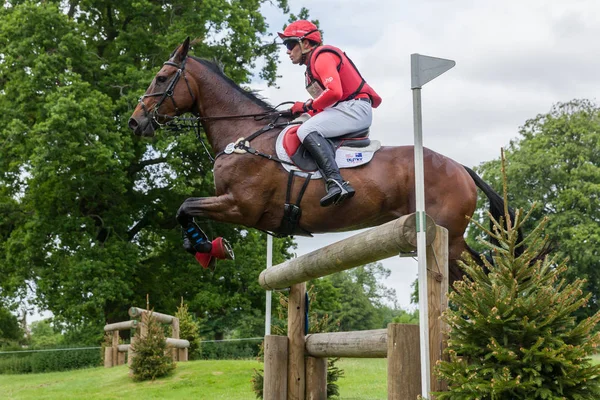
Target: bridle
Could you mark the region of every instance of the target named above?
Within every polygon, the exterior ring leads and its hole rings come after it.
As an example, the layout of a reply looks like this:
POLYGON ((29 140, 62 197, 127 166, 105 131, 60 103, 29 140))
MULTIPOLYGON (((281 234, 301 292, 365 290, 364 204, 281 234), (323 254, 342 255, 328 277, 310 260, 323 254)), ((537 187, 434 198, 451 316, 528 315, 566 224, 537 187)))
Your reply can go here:
POLYGON ((180 64, 170 61, 163 62, 163 65, 169 65, 178 68, 176 73, 169 83, 166 90, 163 92, 156 92, 142 95, 139 100, 142 109, 146 115, 151 115, 152 121, 160 126, 164 125, 157 120, 157 117, 161 117, 167 119, 174 119, 175 117, 163 114, 159 114, 158 110, 163 103, 167 98, 170 98, 172 102, 176 112, 180 111, 173 96, 175 88, 181 77, 183 76, 193 103, 195 103, 195 97, 185 73, 185 65, 187 60, 187 56, 180 64), (157 103, 153 107, 152 112, 149 112, 144 103, 144 99, 148 97, 156 97, 161 96, 157 103))
MULTIPOLYGON (((236 146, 240 147, 245 147, 246 150, 254 150, 244 145, 258 136, 270 130, 298 123, 287 121, 282 123, 278 122, 279 118, 293 117, 289 110, 283 111, 278 111, 277 108, 283 105, 292 103, 294 102, 283 102, 273 108, 273 110, 260 113, 219 116, 202 116, 196 115, 192 118, 188 118, 161 114, 158 111, 161 106, 166 99, 170 98, 177 114, 179 109, 173 96, 175 88, 181 77, 183 76, 193 103, 197 102, 185 73, 186 57, 180 64, 170 61, 163 62, 163 65, 169 65, 178 68, 176 73, 169 83, 165 92, 156 92, 142 95, 139 100, 139 103, 146 116, 150 116, 153 124, 160 127, 167 125, 176 131, 181 129, 190 122, 196 128, 196 135, 204 147, 207 154, 212 161, 222 153, 213 158, 201 139, 200 134, 201 129, 200 126, 201 121, 210 120, 225 120, 251 118, 257 121, 266 119, 270 121, 266 126, 252 134, 236 146), (144 103, 144 98, 161 96, 150 113, 144 103), (168 123, 160 123, 157 118, 168 119, 168 123)), ((276 161, 283 162, 272 156, 265 156, 276 161)), ((264 156, 262 153, 255 152, 254 154, 264 156)))

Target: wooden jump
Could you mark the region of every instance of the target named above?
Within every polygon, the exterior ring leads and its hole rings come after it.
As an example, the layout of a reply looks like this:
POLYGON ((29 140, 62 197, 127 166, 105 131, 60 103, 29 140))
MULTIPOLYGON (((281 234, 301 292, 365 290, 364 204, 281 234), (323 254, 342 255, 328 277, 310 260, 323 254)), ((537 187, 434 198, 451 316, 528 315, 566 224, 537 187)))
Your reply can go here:
MULTIPOLYGON (((349 332, 305 334, 305 307, 306 281, 325 276, 403 253, 410 253, 416 250, 416 214, 411 214, 265 270, 260 274, 259 283, 266 290, 290 288, 288 303, 288 336, 266 335, 264 345, 265 362, 264 369, 264 400, 326 400, 327 357, 388 358, 388 400, 415 400, 421 393, 419 334, 419 325, 389 324, 387 329, 349 332)), ((441 313, 447 306, 448 276, 448 258, 447 229, 435 225, 431 218, 427 217, 427 243, 430 357, 432 367, 442 357, 443 343, 441 313)), ((444 390, 444 384, 435 377, 432 372, 431 383, 432 391, 444 390)))
MULTIPOLYGON (((128 312, 130 317, 136 319, 104 325, 104 332, 112 332, 112 342, 110 347, 105 347, 104 367, 111 367, 124 364, 126 354, 128 364, 131 366, 132 361, 135 357, 135 353, 129 344, 119 344, 119 330, 134 330, 133 335, 131 337, 131 344, 135 343, 136 336, 143 337, 147 334, 147 319, 149 314, 145 309, 136 307, 131 307, 128 312)), ((167 347, 171 348, 171 353, 174 361, 188 361, 188 349, 190 345, 189 340, 179 339, 179 319, 173 316, 156 312, 151 312, 152 315, 158 322, 171 325, 171 333, 172 337, 165 339, 167 347)))

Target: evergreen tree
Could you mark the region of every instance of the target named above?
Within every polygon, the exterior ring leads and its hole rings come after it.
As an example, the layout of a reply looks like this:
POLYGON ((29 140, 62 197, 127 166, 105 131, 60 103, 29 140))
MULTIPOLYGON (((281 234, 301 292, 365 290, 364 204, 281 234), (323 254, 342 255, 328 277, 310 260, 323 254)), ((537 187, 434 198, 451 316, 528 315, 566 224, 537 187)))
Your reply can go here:
POLYGON ((600 320, 600 312, 580 322, 576 320, 575 311, 587 305, 590 295, 583 296, 584 281, 580 278, 569 284, 564 277, 567 268, 566 261, 557 262, 557 258, 538 257, 545 252, 546 241, 543 237, 545 219, 522 241, 518 241, 518 231, 532 213, 525 215, 519 210, 512 225, 505 211, 506 224, 489 216, 493 224, 493 232, 486 232, 499 243, 482 242, 493 254, 493 264, 485 260, 485 269, 472 259, 462 264, 467 276, 455 284, 455 291, 449 295, 453 306, 446 311, 444 318, 449 327, 448 347, 446 351, 450 361, 442 361, 437 368, 440 377, 448 382, 450 390, 436 395, 438 399, 600 399, 600 366, 591 365, 590 358, 600 343, 600 334, 591 332, 600 320), (515 255, 515 249, 526 244, 527 248, 520 257, 515 255))
POLYGON ((146 326, 146 330, 145 334, 136 334, 136 340, 132 346, 135 353, 135 356, 131 364, 131 368, 133 376, 133 380, 138 381, 150 380, 169 375, 175 368, 170 352, 167 347, 163 328, 150 311, 143 321, 146 326))
POLYGON ((179 335, 180 339, 184 339, 189 341, 190 345, 188 349, 188 356, 190 360, 199 358, 201 350, 201 345, 199 329, 199 323, 188 310, 188 305, 182 302, 174 316, 179 319, 179 328, 180 332, 179 335))

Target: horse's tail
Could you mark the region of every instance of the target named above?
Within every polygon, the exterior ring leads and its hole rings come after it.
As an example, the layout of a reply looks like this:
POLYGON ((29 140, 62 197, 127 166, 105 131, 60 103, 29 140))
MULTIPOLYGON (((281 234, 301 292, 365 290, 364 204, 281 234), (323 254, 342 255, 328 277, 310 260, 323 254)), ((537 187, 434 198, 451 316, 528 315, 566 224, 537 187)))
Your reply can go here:
MULTIPOLYGON (((471 169, 465 166, 463 166, 469 174, 477 186, 486 196, 489 200, 490 204, 489 209, 491 215, 498 221, 501 217, 504 218, 504 199, 496 192, 480 177, 471 169)), ((514 210, 509 207, 508 211, 512 225, 514 226, 515 217, 514 210)), ((524 250, 524 246, 519 246, 515 251, 517 256, 521 255, 524 250)), ((473 256, 477 255, 476 260, 479 260, 479 253, 478 253, 470 248, 467 249, 473 256)), ((518 234, 518 242, 522 242, 523 238, 522 230, 519 229, 518 234)), ((497 240, 491 239, 492 243, 497 244, 497 240)), ((490 231, 493 225, 490 221, 490 231)))

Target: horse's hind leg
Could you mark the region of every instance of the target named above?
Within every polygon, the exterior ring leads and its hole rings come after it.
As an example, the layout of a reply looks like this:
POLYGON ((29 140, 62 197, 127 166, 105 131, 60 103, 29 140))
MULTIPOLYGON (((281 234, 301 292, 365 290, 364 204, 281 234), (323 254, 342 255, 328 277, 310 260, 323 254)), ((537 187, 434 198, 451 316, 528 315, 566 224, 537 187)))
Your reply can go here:
POLYGON ((448 256, 449 258, 449 284, 451 287, 453 283, 458 280, 462 280, 464 273, 458 264, 458 262, 463 260, 462 256, 464 252, 470 250, 464 239, 462 235, 449 238, 449 244, 448 242, 449 250, 448 256))

